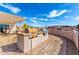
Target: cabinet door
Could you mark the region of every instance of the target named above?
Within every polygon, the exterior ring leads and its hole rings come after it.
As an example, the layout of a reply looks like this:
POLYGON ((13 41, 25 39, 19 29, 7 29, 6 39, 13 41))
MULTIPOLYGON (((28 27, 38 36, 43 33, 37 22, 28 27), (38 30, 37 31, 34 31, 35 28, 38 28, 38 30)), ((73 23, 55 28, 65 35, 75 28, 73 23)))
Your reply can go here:
POLYGON ((30 50, 32 45, 31 44, 31 39, 27 38, 29 37, 24 37, 24 52, 26 52, 30 50))

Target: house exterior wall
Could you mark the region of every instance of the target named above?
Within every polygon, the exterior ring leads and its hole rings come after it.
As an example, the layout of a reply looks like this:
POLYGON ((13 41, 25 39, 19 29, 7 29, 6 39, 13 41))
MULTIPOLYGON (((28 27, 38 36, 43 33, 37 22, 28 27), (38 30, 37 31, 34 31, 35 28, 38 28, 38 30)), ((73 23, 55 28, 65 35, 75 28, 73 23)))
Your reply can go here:
POLYGON ((12 24, 10 28, 10 33, 16 33, 16 24, 12 24))

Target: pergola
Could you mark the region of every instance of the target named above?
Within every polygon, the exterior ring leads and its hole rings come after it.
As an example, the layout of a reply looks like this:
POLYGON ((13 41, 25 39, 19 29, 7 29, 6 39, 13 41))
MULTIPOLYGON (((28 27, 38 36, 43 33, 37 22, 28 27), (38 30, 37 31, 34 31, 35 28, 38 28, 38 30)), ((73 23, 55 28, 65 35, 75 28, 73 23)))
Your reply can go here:
POLYGON ((16 22, 20 22, 24 20, 24 18, 14 15, 2 12, 0 12, 0 24, 10 25, 9 26, 9 32, 11 32, 16 29, 16 22))
POLYGON ((5 13, 4 12, 0 12, 0 24, 15 24, 16 22, 20 22, 24 20, 24 18, 14 15, 5 13))

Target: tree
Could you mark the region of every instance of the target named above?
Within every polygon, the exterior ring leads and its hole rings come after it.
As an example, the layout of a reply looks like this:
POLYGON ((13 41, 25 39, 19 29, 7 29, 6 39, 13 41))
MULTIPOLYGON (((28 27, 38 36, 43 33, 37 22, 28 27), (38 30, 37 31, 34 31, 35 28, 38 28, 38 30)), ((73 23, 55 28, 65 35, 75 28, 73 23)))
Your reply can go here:
POLYGON ((28 29, 29 26, 27 24, 23 24, 22 28, 25 30, 28 29))
POLYGON ((28 27, 30 27, 26 24, 23 24, 22 28, 23 28, 25 32, 28 32, 28 27))

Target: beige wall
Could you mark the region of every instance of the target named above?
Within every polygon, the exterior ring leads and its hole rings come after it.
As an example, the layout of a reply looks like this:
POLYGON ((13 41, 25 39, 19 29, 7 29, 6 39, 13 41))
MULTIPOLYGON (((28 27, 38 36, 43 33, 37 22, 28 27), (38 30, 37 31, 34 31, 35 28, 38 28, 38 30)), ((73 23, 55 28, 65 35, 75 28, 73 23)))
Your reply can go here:
POLYGON ((75 44, 78 49, 78 33, 74 33, 73 31, 59 31, 49 30, 49 33, 61 36, 71 40, 75 43, 75 44))
POLYGON ((16 31, 16 24, 11 24, 10 31, 10 33, 15 33, 16 31))

